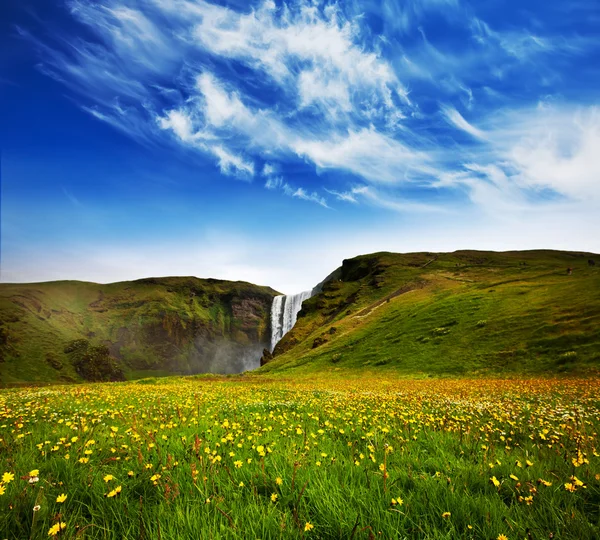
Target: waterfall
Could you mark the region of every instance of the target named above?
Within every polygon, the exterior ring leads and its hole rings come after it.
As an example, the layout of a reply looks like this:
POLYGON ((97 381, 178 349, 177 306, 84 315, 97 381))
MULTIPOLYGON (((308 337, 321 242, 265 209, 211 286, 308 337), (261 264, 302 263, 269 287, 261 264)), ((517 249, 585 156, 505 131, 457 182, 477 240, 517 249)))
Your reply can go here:
POLYGON ((271 325, 272 329, 271 340, 271 353, 276 345, 289 330, 293 327, 296 322, 298 313, 301 309, 303 301, 313 296, 315 289, 308 291, 293 295, 286 295, 276 296, 273 300, 271 312, 271 325))

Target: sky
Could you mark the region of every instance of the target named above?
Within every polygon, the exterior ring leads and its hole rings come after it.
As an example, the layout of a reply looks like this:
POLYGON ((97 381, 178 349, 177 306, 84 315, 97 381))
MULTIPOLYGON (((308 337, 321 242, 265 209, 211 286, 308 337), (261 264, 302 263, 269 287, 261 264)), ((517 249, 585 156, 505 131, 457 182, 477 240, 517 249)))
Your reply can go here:
POLYGON ((600 6, 597 0, 491 0, 471 3, 461 0, 216 1, 188 0, 7 0, 0 4, 1 282, 23 282, 76 279, 105 283, 153 276, 188 275, 254 282, 289 294, 312 288, 347 258, 377 251, 452 251, 458 249, 512 250, 546 248, 600 252, 600 6))

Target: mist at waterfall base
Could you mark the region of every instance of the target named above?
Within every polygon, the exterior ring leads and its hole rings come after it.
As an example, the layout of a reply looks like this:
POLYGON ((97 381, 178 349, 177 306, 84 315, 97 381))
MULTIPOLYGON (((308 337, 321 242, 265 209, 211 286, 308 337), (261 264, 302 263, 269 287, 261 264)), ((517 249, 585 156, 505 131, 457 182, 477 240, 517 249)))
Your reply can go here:
POLYGON ((241 344, 236 342, 224 339, 218 339, 196 338, 194 348, 190 355, 190 369, 192 373, 236 374, 256 369, 260 366, 260 359, 264 349, 264 343, 241 344))

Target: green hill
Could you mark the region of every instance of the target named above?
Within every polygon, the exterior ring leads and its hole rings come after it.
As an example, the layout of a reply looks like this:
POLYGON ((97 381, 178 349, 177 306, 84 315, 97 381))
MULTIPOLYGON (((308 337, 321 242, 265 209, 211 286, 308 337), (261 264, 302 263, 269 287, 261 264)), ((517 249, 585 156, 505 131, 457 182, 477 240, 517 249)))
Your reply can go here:
POLYGON ((325 284, 322 292, 304 303, 295 326, 276 347, 273 360, 268 360, 259 372, 329 372, 352 369, 392 370, 397 373, 416 374, 533 373, 589 370, 600 367, 600 256, 592 254, 553 251, 495 252, 459 251, 454 253, 373 254, 346 260, 325 284), (597 261, 595 267, 588 263, 589 259, 597 261))
POLYGON ((275 290, 246 283, 184 277, 146 279, 105 285, 73 281, 26 284, 0 284, 0 382, 42 381, 46 382, 130 378, 152 375, 196 373, 210 371, 225 373, 241 371, 255 364, 270 336, 270 308, 275 290))

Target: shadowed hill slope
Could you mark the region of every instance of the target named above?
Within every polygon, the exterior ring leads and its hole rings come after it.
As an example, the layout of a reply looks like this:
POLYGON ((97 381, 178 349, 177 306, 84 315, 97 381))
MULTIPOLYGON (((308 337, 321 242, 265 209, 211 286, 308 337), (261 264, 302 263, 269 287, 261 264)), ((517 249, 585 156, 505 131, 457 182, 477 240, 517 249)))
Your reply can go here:
POLYGON ((128 378, 150 375, 209 372, 231 373, 256 367, 260 353, 270 340, 270 309, 275 290, 246 283, 187 277, 148 278, 104 285, 85 282, 69 281, 27 284, 0 284, 0 382, 41 381, 45 382, 128 378))
POLYGON ((486 372, 542 372, 587 370, 600 367, 600 256, 588 253, 549 251, 504 252, 503 253, 470 251, 402 254, 378 253, 345 260, 342 266, 324 286, 322 292, 304 303, 295 326, 276 347, 273 358, 259 372, 306 371, 336 371, 346 368, 392 370, 400 373, 455 374, 486 372))

